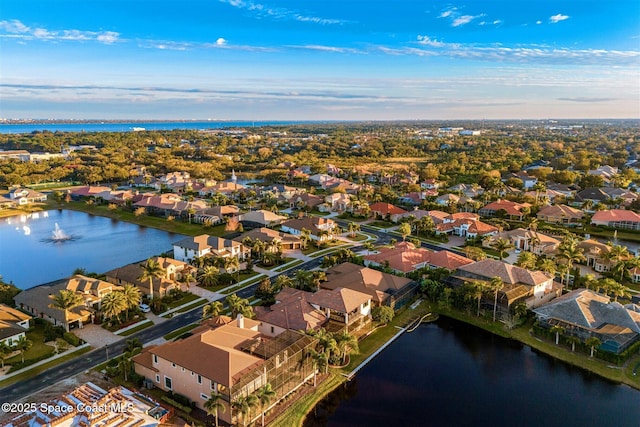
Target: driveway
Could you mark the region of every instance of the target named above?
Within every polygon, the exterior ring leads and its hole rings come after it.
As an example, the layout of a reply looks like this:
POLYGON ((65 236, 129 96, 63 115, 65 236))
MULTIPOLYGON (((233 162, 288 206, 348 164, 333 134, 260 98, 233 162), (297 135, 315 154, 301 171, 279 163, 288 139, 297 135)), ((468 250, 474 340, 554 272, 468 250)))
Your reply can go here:
POLYGON ((123 339, 124 338, 108 331, 99 325, 93 324, 88 324, 80 329, 74 329, 72 332, 95 348, 103 347, 104 346, 123 339))

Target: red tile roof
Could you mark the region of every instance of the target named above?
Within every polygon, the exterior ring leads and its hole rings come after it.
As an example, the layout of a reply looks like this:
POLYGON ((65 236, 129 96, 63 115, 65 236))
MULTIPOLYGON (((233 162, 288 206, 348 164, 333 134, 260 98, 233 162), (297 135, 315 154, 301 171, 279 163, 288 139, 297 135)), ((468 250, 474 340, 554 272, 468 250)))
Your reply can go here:
POLYGON ((389 203, 382 202, 378 202, 370 205, 371 212, 376 212, 382 215, 400 215, 408 212, 404 210, 389 203))

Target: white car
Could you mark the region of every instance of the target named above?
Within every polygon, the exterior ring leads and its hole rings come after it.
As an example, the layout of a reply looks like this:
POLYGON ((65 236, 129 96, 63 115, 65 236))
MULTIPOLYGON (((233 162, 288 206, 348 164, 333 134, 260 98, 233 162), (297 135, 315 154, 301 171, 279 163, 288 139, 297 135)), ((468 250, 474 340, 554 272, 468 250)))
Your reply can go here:
POLYGON ((142 313, 147 313, 151 310, 149 305, 142 303, 144 304, 140 304, 139 307, 140 311, 144 312, 142 313))

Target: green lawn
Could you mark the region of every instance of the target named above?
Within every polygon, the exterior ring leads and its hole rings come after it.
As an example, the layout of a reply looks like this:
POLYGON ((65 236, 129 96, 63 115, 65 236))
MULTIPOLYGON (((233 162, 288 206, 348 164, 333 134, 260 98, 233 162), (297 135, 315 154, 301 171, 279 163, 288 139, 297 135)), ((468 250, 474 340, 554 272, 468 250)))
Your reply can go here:
POLYGON ((356 236, 354 237, 351 236, 351 233, 349 233, 345 236, 350 240, 355 241, 364 241, 368 239, 369 238, 366 234, 360 233, 356 233, 356 236))
POLYGON ((368 224, 366 225, 379 228, 388 228, 398 225, 390 222, 380 221, 375 221, 368 224))
POLYGON ((257 266, 263 269, 272 270, 277 268, 285 264, 294 260, 296 258, 292 258, 286 257, 288 258, 283 258, 281 263, 279 264, 268 265, 264 265, 261 263, 258 265, 257 266))
POLYGON ((167 304, 168 308, 171 309, 175 308, 181 305, 186 304, 192 301, 194 301, 201 298, 198 295, 190 293, 179 299, 180 300, 173 301, 167 304))
POLYGON ((274 271, 276 272, 280 272, 285 271, 293 267, 303 263, 306 261, 299 259, 287 265, 281 266, 275 269, 274 271))
POLYGON ((22 365, 22 356, 19 354, 5 360, 5 364, 14 365, 18 365, 17 369, 30 365, 53 355, 54 347, 44 344, 44 327, 41 325, 36 325, 29 330, 26 334, 26 336, 32 343, 32 347, 24 353, 25 362, 22 365))
POLYGON ((160 317, 166 318, 170 318, 174 316, 175 314, 182 313, 189 311, 195 308, 196 307, 203 305, 207 303, 207 300, 203 298, 198 297, 198 299, 197 299, 190 304, 188 304, 170 313, 164 314, 160 317))

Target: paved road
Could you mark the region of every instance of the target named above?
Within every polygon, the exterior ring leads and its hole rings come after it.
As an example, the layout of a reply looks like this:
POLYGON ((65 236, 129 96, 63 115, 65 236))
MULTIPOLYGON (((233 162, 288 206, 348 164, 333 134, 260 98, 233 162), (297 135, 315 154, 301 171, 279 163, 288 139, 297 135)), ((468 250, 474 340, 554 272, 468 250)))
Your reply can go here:
MULTIPOLYGON (((197 308, 133 334, 108 346, 93 350, 81 356, 51 368, 31 378, 0 389, 0 402, 16 402, 47 387, 91 368, 106 361, 108 356, 112 358, 118 356, 123 352, 127 339, 138 338, 142 343, 147 343, 162 337, 170 332, 195 322, 201 318, 201 308, 197 308)), ((377 236, 377 244, 385 244, 397 236, 370 227, 365 225, 361 225, 361 231, 377 236)), ((281 274, 285 274, 292 277, 299 270, 309 270, 319 267, 323 257, 319 257, 301 264, 281 274)), ((249 298, 253 296, 258 283, 236 292, 241 298, 249 298)), ((442 250, 443 247, 422 242, 422 246, 433 250, 442 250)), ((338 221, 341 226, 346 227, 348 222, 338 221)), ((357 251, 363 248, 359 246, 352 249, 357 251)), ((270 278, 272 281, 276 279, 277 275, 270 278)))

